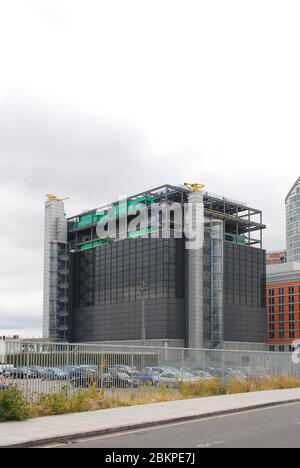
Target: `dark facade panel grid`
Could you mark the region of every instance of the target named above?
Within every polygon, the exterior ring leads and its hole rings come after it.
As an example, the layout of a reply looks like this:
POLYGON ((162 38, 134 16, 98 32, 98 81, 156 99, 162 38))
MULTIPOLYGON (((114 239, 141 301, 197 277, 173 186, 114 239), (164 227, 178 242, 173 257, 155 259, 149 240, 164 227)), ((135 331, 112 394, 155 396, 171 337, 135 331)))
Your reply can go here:
MULTIPOLYGON (((147 339, 187 339, 187 299, 186 294, 187 274, 187 258, 183 239, 164 240, 140 239, 119 242, 114 245, 104 246, 89 252, 76 253, 72 255, 72 279, 73 302, 71 314, 72 332, 72 341, 100 341, 140 339, 141 329, 141 297, 137 287, 142 280, 147 281, 146 304, 147 339)), ((264 297, 265 271, 264 261, 265 253, 261 250, 235 244, 224 242, 224 324, 226 341, 238 341, 263 342, 265 301, 264 297)))

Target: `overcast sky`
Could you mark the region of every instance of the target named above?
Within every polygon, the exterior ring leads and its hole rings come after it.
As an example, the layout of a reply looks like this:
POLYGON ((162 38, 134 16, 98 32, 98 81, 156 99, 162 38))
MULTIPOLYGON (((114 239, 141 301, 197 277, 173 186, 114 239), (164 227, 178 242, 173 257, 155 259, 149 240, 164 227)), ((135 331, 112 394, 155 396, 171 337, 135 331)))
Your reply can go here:
POLYGON ((42 310, 43 215, 45 193, 71 197, 66 206, 68 215, 117 199, 120 194, 132 194, 164 183, 203 182, 209 191, 244 201, 263 210, 266 225, 265 248, 272 249, 284 248, 284 197, 299 174, 300 82, 300 0, 0 0, 0 205, 1 209, 0 252, 0 334, 17 332, 25 336, 41 336, 42 310))

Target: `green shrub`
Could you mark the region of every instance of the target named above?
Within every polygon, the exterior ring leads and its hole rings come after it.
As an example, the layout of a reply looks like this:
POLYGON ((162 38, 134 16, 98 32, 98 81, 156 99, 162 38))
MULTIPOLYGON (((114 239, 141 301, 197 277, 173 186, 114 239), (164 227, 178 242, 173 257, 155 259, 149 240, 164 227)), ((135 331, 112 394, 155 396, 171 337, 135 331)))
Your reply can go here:
POLYGON ((40 395, 35 402, 30 405, 30 411, 31 413, 34 409, 38 415, 48 416, 55 415, 59 415, 64 414, 68 412, 68 408, 69 400, 68 396, 67 389, 62 389, 60 392, 46 395, 40 395))
POLYGON ((23 421, 28 419, 29 415, 26 402, 24 398, 23 394, 20 390, 13 386, 9 386, 8 388, 0 391, 0 422, 9 421, 23 421))

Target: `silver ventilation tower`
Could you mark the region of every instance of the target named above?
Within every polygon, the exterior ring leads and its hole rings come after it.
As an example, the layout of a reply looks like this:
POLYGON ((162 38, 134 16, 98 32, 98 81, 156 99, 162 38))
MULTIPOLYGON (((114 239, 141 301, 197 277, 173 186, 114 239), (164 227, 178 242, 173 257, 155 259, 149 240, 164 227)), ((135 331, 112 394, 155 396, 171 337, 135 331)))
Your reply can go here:
POLYGON ((204 241, 204 212, 203 193, 195 191, 190 193, 188 200, 189 204, 188 213, 188 239, 186 242, 186 246, 188 253, 188 334, 189 348, 204 348, 204 314, 203 291, 203 263, 204 241))
POLYGON ((43 337, 54 341, 67 341, 68 335, 68 258, 67 219, 65 213, 63 200, 57 199, 55 196, 49 195, 45 205, 45 230, 44 253, 44 294, 43 317, 43 337))

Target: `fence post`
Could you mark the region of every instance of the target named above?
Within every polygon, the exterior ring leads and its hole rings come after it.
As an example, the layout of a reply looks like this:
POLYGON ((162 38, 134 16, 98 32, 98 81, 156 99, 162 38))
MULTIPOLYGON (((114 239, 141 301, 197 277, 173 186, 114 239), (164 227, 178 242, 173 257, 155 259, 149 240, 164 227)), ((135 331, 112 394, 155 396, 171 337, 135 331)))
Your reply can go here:
POLYGON ((221 383, 225 384, 225 350, 220 351, 222 352, 222 380, 223 382, 221 383))
POLYGON ((67 358, 67 367, 69 367, 70 363, 69 355, 70 351, 70 346, 71 345, 67 344, 67 350, 66 348, 67 358))
POLYGON ((134 350, 135 349, 131 348, 131 367, 134 368, 134 350))
POLYGON ((5 340, 4 343, 3 359, 3 363, 1 363, 6 365, 6 369, 7 371, 8 362, 8 358, 9 354, 8 349, 8 345, 9 345, 8 341, 5 340))
POLYGON ((26 364, 26 399, 28 402, 29 390, 29 372, 30 364, 29 359, 30 361, 29 348, 29 343, 27 343, 27 347, 26 364))

